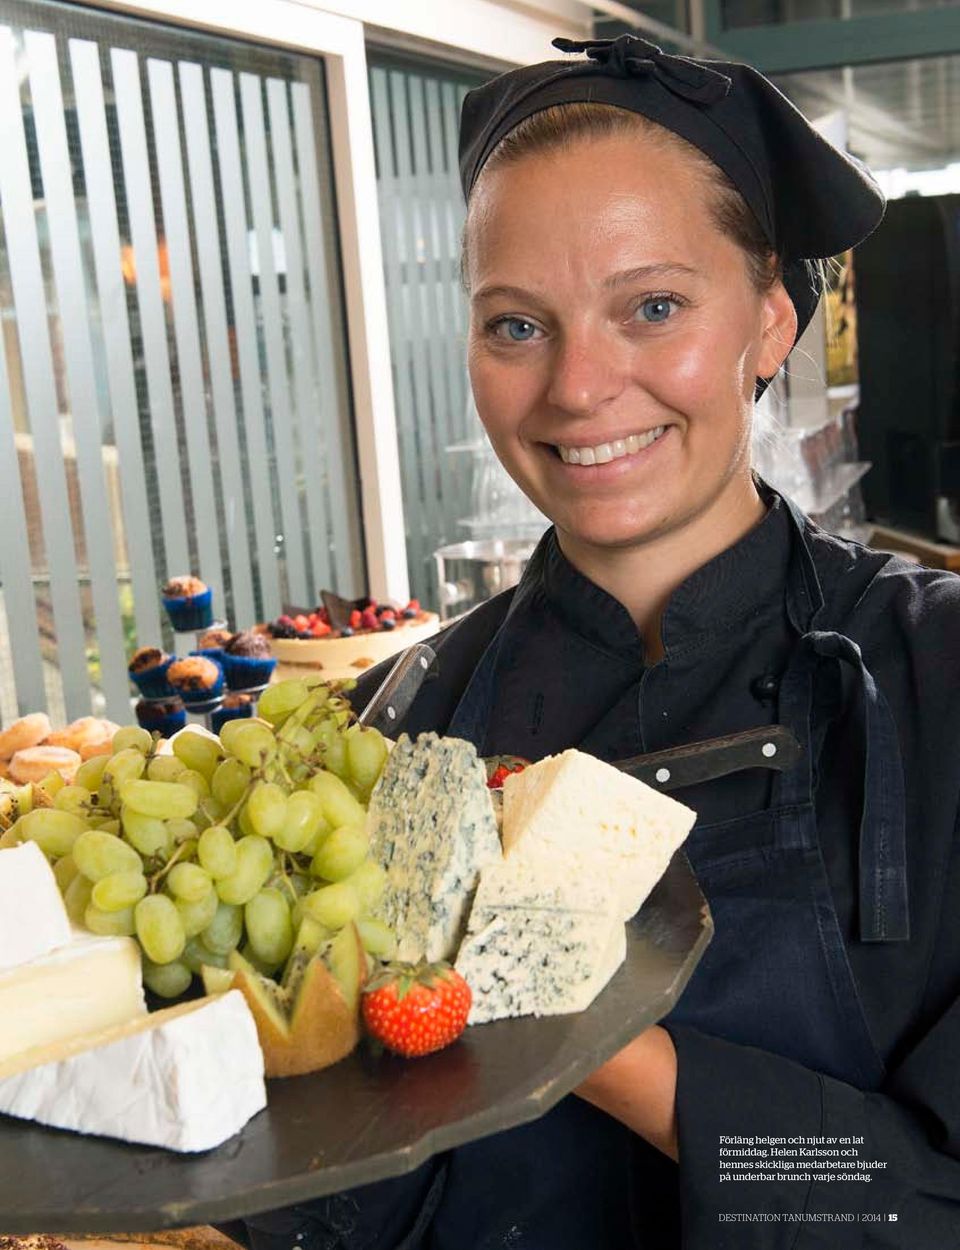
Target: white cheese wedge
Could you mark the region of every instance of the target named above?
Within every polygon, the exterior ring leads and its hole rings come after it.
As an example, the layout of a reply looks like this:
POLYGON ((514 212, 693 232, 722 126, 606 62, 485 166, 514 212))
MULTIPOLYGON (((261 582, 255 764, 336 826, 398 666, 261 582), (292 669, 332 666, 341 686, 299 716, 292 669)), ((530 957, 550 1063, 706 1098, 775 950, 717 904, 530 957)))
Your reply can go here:
POLYGON ((86 935, 41 958, 0 974, 0 1063, 27 1050, 127 1021, 145 1013, 139 948, 132 938, 86 935))
POLYGON ((557 851, 573 855, 580 865, 578 876, 585 878, 604 870, 621 891, 623 920, 635 914, 666 869, 676 849, 682 844, 697 818, 695 812, 618 769, 587 754, 572 749, 547 758, 506 779, 503 788, 503 845, 505 857, 557 851))
POLYGON ((501 858, 500 844, 484 767, 471 743, 452 738, 439 738, 433 733, 420 735, 415 743, 403 734, 391 752, 367 810, 372 856, 385 870, 388 878, 377 914, 397 932, 399 960, 452 959, 458 948, 482 865, 501 858))
POLYGON ((211 1149, 235 1134, 266 1102, 262 1056, 251 1011, 238 990, 172 1007, 106 1030, 34 1050, 0 1065, 0 1111, 55 1127, 189 1152, 211 1149))
POLYGON ((469 1024, 522 1015, 546 1016, 582 1011, 590 1005, 625 959, 626 943, 618 889, 604 876, 583 878, 577 860, 562 854, 510 859, 483 869, 465 936, 455 966, 471 987, 473 998, 469 1024))
POLYGON ((59 889, 48 861, 36 842, 28 842, 0 851, 0 970, 18 967, 68 943, 71 939, 70 923, 59 889))

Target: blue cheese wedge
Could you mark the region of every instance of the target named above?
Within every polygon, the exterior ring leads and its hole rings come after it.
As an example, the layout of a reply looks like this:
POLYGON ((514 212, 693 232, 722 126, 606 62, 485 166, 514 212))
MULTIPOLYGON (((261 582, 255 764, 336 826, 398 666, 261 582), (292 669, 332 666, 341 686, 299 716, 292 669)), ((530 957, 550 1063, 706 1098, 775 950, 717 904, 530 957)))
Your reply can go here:
POLYGON ((367 809, 372 858, 384 868, 388 879, 377 914, 397 933, 397 958, 410 961, 452 959, 456 954, 482 866, 501 857, 500 843, 484 767, 471 744, 455 738, 441 738, 432 733, 420 735, 415 742, 403 734, 392 751, 367 809))
POLYGON ((590 1005, 624 960, 626 945, 619 890, 604 876, 582 878, 578 862, 562 854, 509 859, 483 869, 467 929, 455 966, 470 986, 474 997, 468 1023, 477 1024, 514 1016, 546 1016, 582 1011, 590 1005))
POLYGON ((107 1029, 35 1049, 0 1064, 0 1112, 61 1128, 188 1152, 212 1149, 239 1131, 249 1119, 266 1105, 263 1059, 252 1014, 238 990, 168 1008, 107 1029))
POLYGON ((505 857, 558 853, 574 856, 581 879, 603 872, 621 893, 621 919, 628 919, 637 912, 696 821, 696 812, 593 756, 573 749, 547 758, 506 779, 503 788, 503 846, 505 857))

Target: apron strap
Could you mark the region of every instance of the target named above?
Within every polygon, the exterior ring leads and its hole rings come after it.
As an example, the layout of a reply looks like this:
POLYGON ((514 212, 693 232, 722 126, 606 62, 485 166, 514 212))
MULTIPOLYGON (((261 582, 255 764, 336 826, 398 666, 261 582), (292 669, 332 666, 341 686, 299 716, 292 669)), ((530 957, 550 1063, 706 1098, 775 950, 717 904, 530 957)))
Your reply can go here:
POLYGON ((859 897, 860 939, 866 942, 907 941, 910 935, 906 856, 904 778, 895 722, 888 703, 863 661, 860 647, 852 640, 836 632, 814 631, 804 634, 800 641, 820 657, 836 659, 849 665, 859 677, 865 707, 866 739, 863 803, 859 844, 859 897))

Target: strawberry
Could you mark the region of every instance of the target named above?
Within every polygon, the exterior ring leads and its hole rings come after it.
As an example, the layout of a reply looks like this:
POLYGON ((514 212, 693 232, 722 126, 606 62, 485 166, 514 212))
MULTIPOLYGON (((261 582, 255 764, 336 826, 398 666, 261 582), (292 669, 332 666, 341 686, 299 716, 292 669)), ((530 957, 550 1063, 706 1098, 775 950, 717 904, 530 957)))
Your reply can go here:
POLYGON ((297 630, 299 632, 306 632, 309 628, 309 620, 307 616, 302 613, 293 618, 293 625, 297 630))
POLYGON ((384 966, 368 983, 362 999, 362 1015, 368 1033, 390 1050, 405 1057, 417 1057, 442 1049, 457 1039, 465 1028, 472 999, 470 988, 462 977, 446 963, 392 964, 384 966))
POLYGON ((356 609, 350 612, 349 624, 352 629, 355 630, 361 627, 362 619, 362 614, 360 610, 356 609))

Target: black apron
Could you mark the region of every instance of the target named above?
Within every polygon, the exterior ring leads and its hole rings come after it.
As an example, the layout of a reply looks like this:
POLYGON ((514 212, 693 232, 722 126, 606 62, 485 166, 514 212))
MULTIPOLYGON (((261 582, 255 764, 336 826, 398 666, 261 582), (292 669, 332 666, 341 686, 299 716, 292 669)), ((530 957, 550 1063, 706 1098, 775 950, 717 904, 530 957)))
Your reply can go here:
MULTIPOLYGON (((776 779, 768 809, 719 824, 696 824, 684 846, 713 912, 716 934, 676 1007, 664 1021, 786 1056, 867 1091, 879 1088, 885 1071, 860 1003, 818 840, 814 801, 818 754, 828 727, 815 716, 815 676, 824 661, 849 667, 863 705, 866 734, 864 793, 859 848, 859 924, 861 941, 900 941, 909 938, 902 769, 893 717, 853 641, 824 626, 825 604, 799 511, 786 499, 795 532, 787 583, 787 608, 796 641, 779 689, 779 722, 793 730, 804 749, 800 764, 776 779)), ((419 1214, 403 1241, 313 1240, 313 1249, 373 1250, 618 1250, 681 1247, 676 1166, 637 1139, 621 1125, 571 1095, 541 1119, 458 1149, 417 1176, 419 1214), (638 1176, 637 1157, 646 1162, 638 1176)), ((541 571, 537 559, 529 564, 505 620, 478 663, 446 733, 484 747, 496 675, 509 670, 508 624, 534 594, 541 571)), ((586 751, 603 739, 602 722, 577 746, 586 751)))

